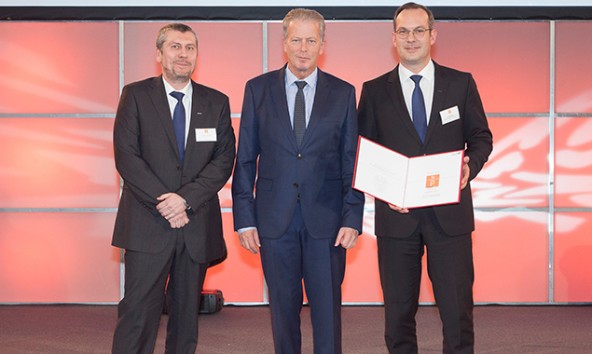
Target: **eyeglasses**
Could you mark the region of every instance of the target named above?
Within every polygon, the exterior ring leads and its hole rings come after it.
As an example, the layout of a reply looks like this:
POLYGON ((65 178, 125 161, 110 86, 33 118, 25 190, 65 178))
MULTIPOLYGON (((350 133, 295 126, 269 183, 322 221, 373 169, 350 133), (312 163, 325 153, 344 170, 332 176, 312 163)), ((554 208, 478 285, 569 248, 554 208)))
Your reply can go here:
POLYGON ((411 31, 405 28, 402 28, 396 31, 395 32, 400 39, 407 39, 410 33, 413 33, 415 39, 422 40, 426 32, 429 32, 433 29, 426 29, 422 27, 417 27, 419 28, 416 28, 411 31))

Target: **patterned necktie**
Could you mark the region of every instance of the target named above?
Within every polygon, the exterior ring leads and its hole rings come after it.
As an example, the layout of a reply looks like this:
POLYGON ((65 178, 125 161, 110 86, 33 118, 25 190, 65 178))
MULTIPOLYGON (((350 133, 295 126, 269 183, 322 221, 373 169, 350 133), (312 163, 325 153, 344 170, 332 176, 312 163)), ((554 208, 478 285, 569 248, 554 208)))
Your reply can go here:
POLYGON ((412 115, 413 123, 419 135, 423 144, 427 130, 427 123, 426 112, 423 94, 420 87, 419 83, 423 76, 417 75, 412 75, 411 78, 415 83, 415 87, 412 94, 412 115))
POLYGON ((303 89, 306 85, 306 81, 296 81, 295 83, 298 88, 295 99, 294 114, 294 132, 297 142, 298 146, 300 147, 306 128, 305 111, 305 102, 303 89))
POLYGON ((173 116, 173 125, 177 143, 180 158, 180 162, 183 163, 184 158, 185 146, 185 129, 186 115, 184 106, 182 100, 185 93, 174 91, 169 94, 173 97, 178 101, 174 109, 173 116))

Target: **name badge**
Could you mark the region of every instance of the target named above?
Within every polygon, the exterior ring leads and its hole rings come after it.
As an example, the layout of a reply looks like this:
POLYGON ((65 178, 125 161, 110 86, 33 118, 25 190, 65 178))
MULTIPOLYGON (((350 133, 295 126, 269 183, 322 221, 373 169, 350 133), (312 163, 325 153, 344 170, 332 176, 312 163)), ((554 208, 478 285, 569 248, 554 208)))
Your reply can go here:
POLYGON ((196 128, 195 130, 196 142, 216 142, 217 140, 216 128, 196 128))
POLYGON ((441 120, 443 125, 447 124, 456 120, 460 119, 460 115, 459 111, 458 106, 454 106, 444 110, 440 111, 441 120))

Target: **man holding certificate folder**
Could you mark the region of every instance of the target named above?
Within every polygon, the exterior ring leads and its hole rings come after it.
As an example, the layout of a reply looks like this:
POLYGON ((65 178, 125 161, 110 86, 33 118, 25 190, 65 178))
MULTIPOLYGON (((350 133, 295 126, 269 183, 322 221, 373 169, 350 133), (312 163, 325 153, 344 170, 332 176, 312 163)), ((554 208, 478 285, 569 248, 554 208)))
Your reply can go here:
POLYGON ((473 296, 472 289, 474 277, 471 234, 474 229, 474 218, 470 182, 482 168, 492 151, 492 136, 475 82, 472 75, 439 65, 431 59, 431 48, 437 36, 432 12, 423 5, 407 3, 398 8, 395 14, 392 41, 398 53, 400 64, 393 70, 364 84, 358 109, 360 135, 400 154, 409 157, 440 154, 458 150, 464 151, 460 184, 460 202, 451 204, 413 208, 405 208, 376 199, 375 218, 375 233, 377 237, 379 266, 385 306, 385 340, 389 353, 418 353, 415 316, 418 306, 421 271, 421 260, 426 247, 428 252, 427 265, 443 327, 443 353, 474 353, 473 308, 473 296))

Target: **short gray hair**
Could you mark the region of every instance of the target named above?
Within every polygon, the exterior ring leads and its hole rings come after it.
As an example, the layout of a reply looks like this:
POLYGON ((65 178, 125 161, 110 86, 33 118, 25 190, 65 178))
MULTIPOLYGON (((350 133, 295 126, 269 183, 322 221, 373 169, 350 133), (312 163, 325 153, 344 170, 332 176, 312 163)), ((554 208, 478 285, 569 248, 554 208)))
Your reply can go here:
POLYGON ((284 18, 282 23, 283 25, 283 35, 285 40, 287 38, 288 30, 290 23, 296 20, 305 21, 315 21, 319 24, 321 41, 324 41, 325 29, 325 21, 323 16, 318 12, 314 10, 310 9, 301 8, 297 8, 289 11, 284 18))
POLYGON ((198 43, 197 33, 196 35, 195 31, 189 26, 181 23, 173 23, 166 25, 159 30, 156 41, 156 47, 158 50, 162 50, 162 47, 166 39, 167 32, 172 30, 173 31, 177 31, 182 33, 191 32, 195 37, 196 43, 196 47, 198 43))

